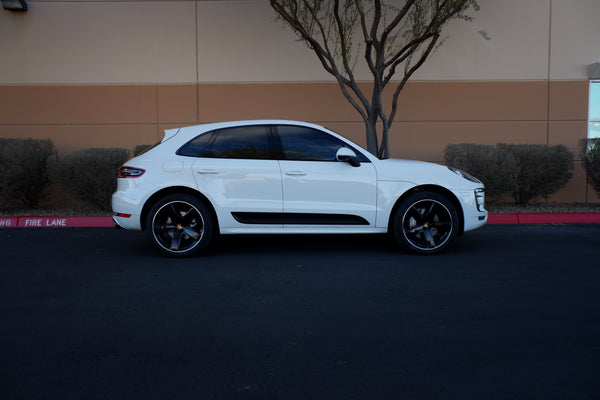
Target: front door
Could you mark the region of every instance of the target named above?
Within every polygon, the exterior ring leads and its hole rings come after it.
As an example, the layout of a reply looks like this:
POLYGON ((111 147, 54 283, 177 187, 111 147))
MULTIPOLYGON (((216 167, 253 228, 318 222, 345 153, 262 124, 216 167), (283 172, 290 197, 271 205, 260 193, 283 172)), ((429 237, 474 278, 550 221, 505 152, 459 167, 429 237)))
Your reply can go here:
POLYGON ((306 228, 325 226, 332 228, 353 226, 374 227, 376 215, 376 173, 373 164, 358 152, 359 167, 353 167, 349 163, 336 161, 336 151, 342 147, 349 147, 346 143, 327 133, 310 128, 294 126, 278 126, 277 129, 283 150, 283 159, 280 163, 282 173, 284 221, 285 227, 306 228))

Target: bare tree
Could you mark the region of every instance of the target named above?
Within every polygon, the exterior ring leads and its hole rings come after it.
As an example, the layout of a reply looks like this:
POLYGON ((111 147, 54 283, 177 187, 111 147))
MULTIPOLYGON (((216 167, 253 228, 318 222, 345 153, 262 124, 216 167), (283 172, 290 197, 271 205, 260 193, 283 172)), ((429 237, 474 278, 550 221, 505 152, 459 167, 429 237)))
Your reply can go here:
POLYGON ((397 112, 399 95, 409 79, 423 64, 435 48, 442 43, 442 29, 451 19, 472 20, 466 13, 469 9, 480 10, 476 0, 269 0, 279 18, 289 25, 315 54, 326 71, 335 77, 344 96, 360 114, 366 125, 367 150, 380 158, 389 158, 389 131, 397 112), (354 71, 361 52, 373 78, 372 92, 369 97, 358 84, 354 71), (391 108, 386 113, 382 100, 382 93, 388 84, 394 85, 391 108), (404 74, 399 79, 391 81, 398 70, 402 70, 404 74), (382 123, 383 128, 380 139, 377 132, 378 121, 382 123))

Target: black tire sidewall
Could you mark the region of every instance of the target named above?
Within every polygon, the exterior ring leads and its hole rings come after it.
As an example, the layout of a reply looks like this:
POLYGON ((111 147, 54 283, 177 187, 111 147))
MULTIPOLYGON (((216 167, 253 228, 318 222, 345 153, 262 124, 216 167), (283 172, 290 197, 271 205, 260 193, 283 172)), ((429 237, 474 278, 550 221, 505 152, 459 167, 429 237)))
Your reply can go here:
POLYGON ((396 210, 393 217, 393 234, 396 241, 403 249, 413 253, 422 254, 433 254, 441 252, 447 248, 453 241, 456 237, 459 225, 459 218, 455 207, 452 202, 442 195, 434 192, 425 191, 421 191, 412 194, 402 201, 401 205, 396 210), (403 234, 402 219, 408 209, 418 202, 423 200, 434 200, 444 205, 450 213, 452 225, 452 231, 446 241, 439 247, 429 250, 414 246, 403 234))
POLYGON ((209 209, 203 202, 193 195, 183 193, 181 194, 172 194, 162 198, 153 205, 147 216, 146 223, 146 231, 153 245, 163 254, 172 257, 184 257, 197 254, 207 247, 211 243, 215 229, 214 219, 209 209), (173 252, 166 249, 158 242, 154 235, 153 228, 153 221, 157 212, 166 204, 176 201, 188 203, 195 207, 201 215, 203 220, 204 225, 203 234, 199 242, 192 248, 186 251, 180 252, 173 252))

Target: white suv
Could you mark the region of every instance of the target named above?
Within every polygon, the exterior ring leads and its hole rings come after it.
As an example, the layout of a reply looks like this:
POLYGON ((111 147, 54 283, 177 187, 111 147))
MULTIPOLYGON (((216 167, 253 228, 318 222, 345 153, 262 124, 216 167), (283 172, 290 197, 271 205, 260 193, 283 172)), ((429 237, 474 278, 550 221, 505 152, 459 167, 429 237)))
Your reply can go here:
POLYGON ((458 234, 484 226, 488 214, 484 207, 484 186, 480 181, 461 171, 431 163, 392 159, 381 160, 345 138, 321 126, 301 122, 277 120, 258 120, 207 124, 167 130, 162 141, 144 153, 130 160, 119 169, 117 190, 112 197, 113 219, 117 226, 132 230, 146 230, 155 246, 166 255, 185 256, 200 252, 219 234, 380 233, 391 232, 402 247, 413 252, 431 254, 445 249, 458 234))

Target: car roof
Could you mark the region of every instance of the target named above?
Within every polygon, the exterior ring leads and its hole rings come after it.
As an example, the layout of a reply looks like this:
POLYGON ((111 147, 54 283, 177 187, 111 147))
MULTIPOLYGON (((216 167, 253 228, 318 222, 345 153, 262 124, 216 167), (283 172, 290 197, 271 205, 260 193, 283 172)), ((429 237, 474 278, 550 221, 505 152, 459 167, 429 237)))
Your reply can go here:
POLYGON ((365 149, 365 148, 340 134, 325 127, 317 124, 301 121, 278 119, 257 119, 255 120, 245 120, 221 122, 209 123, 164 130, 165 135, 160 144, 165 144, 165 142, 170 142, 170 146, 174 146, 172 150, 175 151, 178 147, 200 135, 209 132, 220 129, 243 126, 262 125, 291 125, 311 128, 325 132, 345 142, 356 150, 360 152, 372 162, 377 159, 365 149), (171 141, 172 137, 175 140, 171 141))
POLYGON ((186 138, 190 138, 206 132, 214 131, 214 130, 233 127, 259 125, 293 125, 314 128, 320 130, 324 130, 337 136, 337 134, 322 126, 315 124, 306 122, 290 120, 272 119, 259 119, 255 120, 249 120, 229 121, 201 124, 165 130, 165 136, 162 142, 178 134, 186 138))

